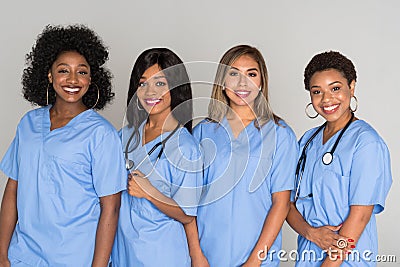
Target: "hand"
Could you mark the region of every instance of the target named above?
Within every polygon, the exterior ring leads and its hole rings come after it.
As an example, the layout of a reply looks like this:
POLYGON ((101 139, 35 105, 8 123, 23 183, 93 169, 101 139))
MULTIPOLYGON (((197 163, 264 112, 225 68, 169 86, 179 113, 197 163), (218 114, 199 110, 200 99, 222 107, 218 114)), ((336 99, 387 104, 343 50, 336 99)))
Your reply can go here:
POLYGON ((143 173, 138 170, 133 170, 128 176, 128 185, 127 190, 130 195, 139 198, 148 198, 149 196, 150 191, 153 187, 149 181, 145 176, 143 173))
POLYGON ((191 266, 194 267, 210 267, 210 266, 207 259, 202 252, 200 255, 194 256, 191 259, 191 266))
POLYGON ((337 233, 340 229, 342 225, 337 226, 330 226, 314 227, 310 233, 309 240, 314 243, 323 250, 328 251, 339 251, 344 252, 351 249, 354 244, 354 240, 348 238, 340 235, 337 233), (342 240, 348 243, 346 247, 338 246, 338 242, 342 240))

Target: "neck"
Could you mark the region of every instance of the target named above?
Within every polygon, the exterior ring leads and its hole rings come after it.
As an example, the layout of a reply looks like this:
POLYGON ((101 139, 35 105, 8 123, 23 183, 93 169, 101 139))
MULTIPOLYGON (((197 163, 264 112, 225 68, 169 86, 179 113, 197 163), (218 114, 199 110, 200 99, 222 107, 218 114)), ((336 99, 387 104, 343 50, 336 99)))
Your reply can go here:
POLYGON ((72 118, 84 111, 88 109, 82 102, 76 103, 69 103, 63 104, 59 102, 55 101, 57 102, 51 107, 50 112, 54 115, 61 117, 67 117, 72 118))
POLYGON ((149 115, 149 117, 146 124, 146 128, 149 129, 159 130, 162 132, 166 132, 171 131, 176 128, 179 123, 173 116, 171 113, 169 113, 165 115, 163 114, 149 115))
POLYGON ((231 105, 226 117, 228 118, 226 119, 234 119, 238 117, 239 117, 241 121, 245 122, 246 121, 253 121, 256 117, 256 116, 253 110, 250 106, 246 105, 242 106, 236 105, 231 105))
POLYGON ((324 130, 325 133, 333 135, 334 134, 338 131, 342 129, 343 129, 350 119, 352 115, 351 112, 350 112, 343 114, 342 117, 337 120, 333 122, 330 122, 328 121, 326 126, 324 130))

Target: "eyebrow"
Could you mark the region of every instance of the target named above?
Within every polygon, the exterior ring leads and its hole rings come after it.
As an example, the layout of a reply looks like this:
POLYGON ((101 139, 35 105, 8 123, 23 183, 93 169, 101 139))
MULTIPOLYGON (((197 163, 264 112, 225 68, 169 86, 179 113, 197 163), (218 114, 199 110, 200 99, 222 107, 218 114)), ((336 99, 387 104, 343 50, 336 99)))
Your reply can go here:
MULTIPOLYGON (((165 78, 166 80, 166 77, 164 76, 153 76, 150 78, 159 79, 165 78)), ((144 76, 141 76, 140 80, 141 79, 148 79, 144 76)))
MULTIPOLYGON (((251 68, 246 70, 247 71, 255 71, 259 72, 260 71, 256 68, 251 68)), ((234 69, 240 71, 238 68, 231 66, 231 69, 234 69)))
MULTIPOLYGON (((61 63, 57 65, 57 67, 62 66, 71 66, 69 64, 65 63, 61 63)), ((79 67, 84 67, 89 68, 89 66, 83 63, 82 63, 77 66, 79 67)))
MULTIPOLYGON (((337 83, 342 84, 343 84, 343 83, 339 81, 335 81, 328 84, 328 86, 330 86, 337 83)), ((315 88, 319 88, 322 86, 315 85, 313 86, 311 86, 310 89, 315 88)))

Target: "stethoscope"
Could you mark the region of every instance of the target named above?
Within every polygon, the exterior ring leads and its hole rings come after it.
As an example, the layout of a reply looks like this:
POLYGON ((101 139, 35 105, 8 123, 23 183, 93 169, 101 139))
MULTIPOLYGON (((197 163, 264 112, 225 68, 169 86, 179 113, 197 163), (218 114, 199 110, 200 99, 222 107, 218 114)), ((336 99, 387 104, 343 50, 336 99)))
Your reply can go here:
MULTIPOLYGON (((297 183, 295 195, 294 200, 295 203, 299 197, 299 191, 304 171, 306 160, 306 151, 308 147, 312 141, 317 135, 326 125, 327 121, 324 124, 320 126, 308 140, 303 148, 301 155, 298 161, 295 174, 296 178, 296 183, 297 183)), ((345 126, 341 131, 334 144, 331 151, 326 152, 322 157, 322 161, 324 165, 330 165, 333 160, 333 155, 338 145, 340 140, 342 137, 344 133, 350 125, 354 117, 354 113, 352 111, 350 119, 345 126)), ((308 197, 312 197, 312 193, 306 196, 308 197)))
MULTIPOLYGON (((155 162, 154 166, 156 166, 163 153, 166 142, 170 139, 179 128, 181 124, 178 124, 176 128, 164 139, 155 144, 150 150, 147 154, 147 155, 140 163, 136 165, 136 169, 138 169, 149 156, 160 146, 162 146, 157 156, 156 162, 155 162)), ((135 165, 133 161, 128 158, 129 148, 129 146, 134 136, 134 134, 132 133, 126 145, 124 153, 125 157, 125 162, 126 168, 127 170, 131 170, 134 166, 135 165)), ((145 175, 148 176, 152 173, 145 175)))

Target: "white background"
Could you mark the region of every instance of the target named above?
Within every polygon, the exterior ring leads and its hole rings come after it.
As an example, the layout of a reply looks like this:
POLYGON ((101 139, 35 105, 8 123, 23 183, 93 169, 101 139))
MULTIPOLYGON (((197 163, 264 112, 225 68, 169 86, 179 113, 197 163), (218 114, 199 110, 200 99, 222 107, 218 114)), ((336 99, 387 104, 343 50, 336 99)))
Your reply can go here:
MULTIPOLYGON (((92 28, 99 34, 110 49, 110 58, 108 65, 114 75, 113 82, 116 94, 115 102, 101 113, 119 129, 122 123, 129 78, 134 59, 145 49, 158 46, 171 48, 185 61, 207 61, 218 62, 224 51, 237 44, 251 44, 260 49, 266 60, 269 71, 271 103, 275 112, 289 123, 299 137, 306 130, 321 123, 320 119, 310 120, 303 114, 304 107, 309 101, 309 97, 303 86, 303 69, 314 54, 327 50, 338 50, 350 58, 355 64, 358 74, 356 89, 359 105, 356 115, 370 123, 383 137, 391 152, 393 178, 394 182, 388 197, 385 211, 378 216, 380 254, 395 254, 399 263, 383 264, 378 266, 400 266, 399 223, 400 184, 398 180, 400 155, 398 106, 400 99, 399 85, 400 63, 400 0, 349 0, 329 1, 325 0, 241 1, 236 0, 204 1, 91 1, 52 1, 48 0, 28 1, 1 1, 0 13, 0 156, 3 156, 15 133, 16 125, 23 114, 32 108, 21 96, 21 76, 24 65, 25 54, 29 52, 37 36, 47 24, 83 23, 92 28)), ((290 250, 296 248, 295 235, 285 224, 283 237, 285 249, 290 250)), ((208 88, 197 85, 195 95, 209 96, 208 88)), ((6 179, 3 175, 0 181, 0 196, 3 190, 6 179)), ((292 262, 281 266, 293 266, 292 262)))

